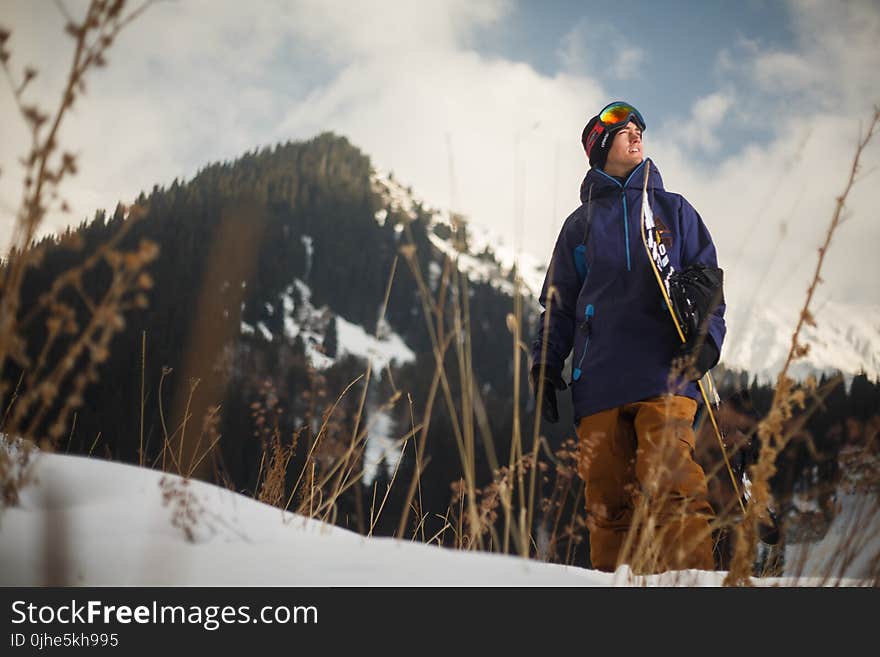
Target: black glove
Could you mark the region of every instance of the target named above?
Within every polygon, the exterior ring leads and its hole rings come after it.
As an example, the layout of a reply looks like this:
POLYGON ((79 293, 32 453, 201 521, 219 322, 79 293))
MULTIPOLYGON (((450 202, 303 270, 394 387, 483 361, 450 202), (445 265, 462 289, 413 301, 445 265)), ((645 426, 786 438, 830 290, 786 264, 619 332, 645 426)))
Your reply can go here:
MULTIPOLYGON (((543 399, 542 404, 542 416, 548 423, 556 423, 559 419, 559 415, 556 394, 557 390, 561 391, 566 389, 567 385, 562 378, 559 370, 554 369, 545 366, 543 387, 542 394, 543 399)), ((535 395, 536 401, 540 383, 539 379, 541 367, 541 365, 534 365, 530 371, 530 377, 533 395, 535 395)))
POLYGON ((702 264, 696 264, 673 273, 669 280, 670 296, 675 314, 688 341, 694 340, 699 332, 706 332, 705 320, 723 301, 723 273, 721 269, 706 266, 702 264))
POLYGON ((720 354, 711 338, 704 336, 699 352, 695 354, 697 339, 693 339, 681 344, 679 348, 677 357, 682 362, 687 363, 687 368, 684 374, 689 381, 696 381, 702 378, 718 361, 720 354))

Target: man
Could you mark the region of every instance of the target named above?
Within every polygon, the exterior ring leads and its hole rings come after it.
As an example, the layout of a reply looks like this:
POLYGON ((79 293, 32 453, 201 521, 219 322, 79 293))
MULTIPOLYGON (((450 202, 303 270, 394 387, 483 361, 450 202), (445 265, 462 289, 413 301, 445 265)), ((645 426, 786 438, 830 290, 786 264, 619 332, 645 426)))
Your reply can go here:
POLYGON ((631 104, 615 101, 588 122, 580 138, 591 166, 581 186, 581 206, 566 219, 557 241, 539 301, 544 308, 532 349, 531 382, 544 419, 558 422, 556 391, 567 387, 562 377, 563 365, 573 349, 570 381, 579 447, 579 472, 586 485, 586 507, 593 568, 612 571, 623 562, 642 572, 690 568, 711 570, 714 566, 705 473, 693 459, 695 440, 692 426, 700 394, 695 383, 718 361, 725 331, 723 302, 713 307, 704 303, 685 319, 698 321, 701 327, 682 345, 642 239, 643 189, 647 189, 652 234, 672 271, 718 271, 712 238, 696 211, 682 196, 665 191, 657 166, 643 156, 644 118, 631 104), (691 366, 682 370, 682 354, 691 366))

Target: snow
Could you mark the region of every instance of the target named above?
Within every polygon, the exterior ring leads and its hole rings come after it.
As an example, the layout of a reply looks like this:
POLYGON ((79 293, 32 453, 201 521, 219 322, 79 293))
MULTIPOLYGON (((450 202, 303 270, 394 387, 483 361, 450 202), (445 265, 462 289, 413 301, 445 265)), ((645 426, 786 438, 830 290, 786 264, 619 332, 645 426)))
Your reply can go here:
POLYGON ((281 297, 283 312, 284 334, 288 339, 292 340, 300 333, 300 327, 293 317, 295 306, 292 296, 292 286, 288 286, 284 293, 282 293, 281 297))
MULTIPOLYGON (((369 487, 377 475, 379 467, 384 464, 385 469, 389 479, 392 477, 401 455, 401 447, 395 439, 391 437, 393 422, 391 417, 386 411, 376 409, 370 413, 363 469, 363 481, 369 487)), ((379 490, 376 495, 384 494, 384 490, 379 490)))
POLYGON ((415 361, 415 355, 399 335, 390 330, 389 325, 380 323, 381 330, 379 339, 369 334, 360 326, 335 315, 326 306, 318 309, 311 304, 312 293, 309 286, 299 279, 295 279, 280 296, 283 313, 284 336, 291 341, 300 335, 304 343, 307 356, 315 369, 326 369, 335 363, 336 359, 328 357, 320 349, 331 321, 336 321, 337 337, 337 357, 348 354, 367 360, 372 358, 374 371, 379 379, 383 369, 393 362, 399 364, 415 361), (298 305, 294 299, 294 287, 302 300, 298 305))
POLYGON ((305 274, 305 278, 308 279, 312 266, 314 249, 313 244, 313 238, 308 235, 302 235, 301 240, 306 250, 305 274))
POLYGON ((271 342, 273 338, 272 332, 267 328, 263 322, 258 322, 257 327, 265 340, 271 342))
POLYGON ((826 573, 837 577, 842 571, 849 577, 870 577, 872 569, 877 569, 876 561, 880 553, 880 509, 875 496, 844 494, 839 499, 840 509, 823 538, 816 543, 799 543, 787 545, 785 553, 785 575, 795 575, 800 572, 811 573, 826 573))
POLYGON ((796 493, 792 499, 792 503, 795 509, 800 513, 807 512, 818 512, 821 510, 816 499, 812 497, 809 497, 801 493, 796 493))
MULTIPOLYGON (((392 177, 390 173, 377 171, 372 174, 371 179, 374 191, 383 196, 385 201, 390 208, 394 211, 400 212, 411 219, 415 219, 417 215, 415 211, 416 203, 411 193, 392 177)), ((381 220, 382 224, 387 216, 387 211, 381 220)), ((378 212, 376 218, 379 222, 378 212)))
POLYGON ((310 362, 315 369, 320 370, 326 369, 335 364, 336 360, 328 356, 317 349, 315 343, 307 342, 306 345, 306 354, 310 362))
MULTIPOLYGON (((78 456, 39 453, 34 463, 35 482, 22 490, 20 506, 5 509, 0 517, 0 586, 28 586, 45 584, 47 572, 63 573, 68 584, 83 586, 662 586, 720 586, 726 573, 689 570, 644 577, 633 575, 625 565, 612 574, 490 553, 458 551, 408 540, 364 536, 264 504, 231 491, 199 481, 189 481, 154 470, 78 456), (190 537, 172 521, 184 502, 194 515, 189 527, 190 537), (172 502, 163 503, 163 491, 172 502)), ((828 581, 814 579, 766 578, 754 580, 759 585, 864 584, 857 580, 828 581)))
MULTIPOLYGON (((496 262, 464 252, 457 251, 456 246, 430 231, 427 236, 433 245, 452 260, 457 262, 459 271, 466 274, 471 281, 487 283, 511 298, 514 294, 514 285, 507 277, 512 266, 516 264, 521 284, 520 293, 537 299, 543 284, 545 268, 536 265, 534 259, 524 254, 514 255, 512 251, 494 246, 490 247, 496 262)), ((474 252, 482 253, 485 248, 475 249, 471 246, 474 252)))
POLYGON ((284 321, 284 335, 292 340, 299 334, 300 328, 296 321, 291 317, 285 314, 284 321))
POLYGON ((0 531, 4 555, 0 569, 0 582, 5 586, 33 585, 45 581, 48 533, 59 539, 71 584, 87 586, 219 586, 466 585, 476 582, 498 585, 589 585, 609 582, 611 578, 580 569, 528 562, 518 558, 459 552, 413 542, 381 538, 370 538, 265 505, 222 488, 168 476, 176 490, 188 495, 188 504, 197 511, 194 541, 188 541, 182 531, 171 524, 173 509, 162 505, 161 472, 87 458, 43 453, 36 461, 38 484, 23 490, 21 507, 6 509, 0 531))
MULTIPOLYGON (((872 381, 880 378, 880 306, 867 304, 848 304, 831 301, 815 304, 812 311, 817 327, 803 326, 801 340, 811 348, 805 359, 794 361, 791 371, 792 376, 801 380, 809 375, 833 374, 839 370, 850 377, 863 370, 872 381)), ((797 323, 799 310, 770 307, 743 308, 739 311, 734 307, 725 314, 729 332, 722 350, 721 360, 727 367, 744 370, 758 377, 760 382, 773 382, 781 370, 789 351, 791 336, 797 323)))
MULTIPOLYGON (((431 209, 413 197, 412 193, 385 172, 374 172, 372 178, 373 188, 384 200, 389 209, 400 212, 410 219, 416 219, 415 207, 420 204, 431 216, 428 228, 428 237, 434 246, 454 260, 458 258, 459 271, 466 273, 471 280, 488 283, 512 297, 515 287, 505 278, 512 267, 516 266, 526 293, 537 298, 542 287, 547 265, 528 253, 506 246, 500 238, 482 225, 467 223, 469 252, 459 253, 451 242, 444 240, 432 232, 433 227, 438 224, 452 227, 452 219, 449 210, 431 209), (492 262, 472 255, 483 253, 487 248, 492 252, 497 262, 492 262)), ((383 226, 388 216, 388 209, 383 208, 376 212, 375 217, 378 224, 383 226)), ((403 226, 399 223, 394 226, 397 232, 403 231, 403 226)))
POLYGON ((318 311, 311 303, 311 289, 302 281, 296 278, 279 297, 282 303, 284 334, 287 339, 293 340, 299 335, 302 339, 305 347, 305 353, 312 366, 319 370, 328 368, 335 363, 335 359, 329 357, 322 352, 319 347, 323 344, 323 339, 326 323, 333 320, 327 311, 318 311), (294 287, 296 288, 302 301, 298 309, 294 299, 294 287))
POLYGON ((289 286, 281 296, 282 305, 285 315, 293 314, 295 305, 292 296, 292 286, 289 286))
POLYGON ((299 279, 294 279, 294 284, 299 292, 302 299, 306 307, 310 307, 311 291, 308 285, 299 279))
POLYGON ((439 282, 442 274, 442 268, 436 261, 432 260, 428 264, 429 284, 431 291, 437 292, 439 282))
POLYGON ((833 500, 834 514, 829 526, 818 505, 800 505, 808 512, 803 516, 809 527, 810 520, 818 520, 818 527, 826 525, 827 529, 818 541, 793 543, 787 546, 785 554, 786 574, 793 574, 799 571, 828 573, 835 574, 842 571, 851 577, 867 577, 873 570, 876 574, 877 561, 880 556, 880 475, 880 451, 858 444, 849 444, 842 447, 838 455, 838 464, 841 475, 833 500))
POLYGON ((361 326, 348 321, 341 317, 337 316, 338 351, 350 354, 365 359, 371 359, 373 363, 373 370, 378 378, 381 378, 381 373, 388 365, 393 363, 398 365, 415 361, 415 354, 397 333, 390 332, 382 339, 378 339, 364 330, 361 326))
POLYGON ((428 237, 432 244, 451 259, 458 262, 458 270, 468 275, 469 280, 489 283, 506 294, 513 296, 513 284, 502 278, 497 264, 477 258, 465 252, 458 252, 453 244, 441 238, 432 232, 428 232, 428 237))
POLYGON ((536 258, 530 254, 508 246, 488 229, 478 224, 468 224, 468 236, 470 250, 474 253, 481 253, 488 247, 492 252, 504 271, 509 271, 515 265, 524 286, 530 295, 537 299, 542 288, 547 268, 547 263, 536 258))

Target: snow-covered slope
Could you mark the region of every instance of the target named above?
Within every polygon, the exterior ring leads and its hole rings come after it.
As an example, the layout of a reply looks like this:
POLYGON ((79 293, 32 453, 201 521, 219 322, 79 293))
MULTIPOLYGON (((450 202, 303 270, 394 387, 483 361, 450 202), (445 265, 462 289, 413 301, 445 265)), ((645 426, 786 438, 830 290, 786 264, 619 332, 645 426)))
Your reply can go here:
MULTIPOLYGON (((406 540, 364 537, 349 531, 277 509, 216 486, 182 479, 152 470, 95 459, 40 453, 35 464, 36 482, 22 490, 20 507, 7 508, 0 517, 0 586, 40 585, 46 583, 91 586, 395 586, 718 586, 723 582, 724 572, 683 571, 636 578, 625 566, 612 574, 494 554, 458 551, 406 540)), ((810 579, 765 578, 755 583, 770 585, 812 584, 810 579)), ((842 584, 860 584, 854 580, 844 580, 842 584)))
MULTIPOLYGON (((536 300, 542 288, 547 265, 528 253, 516 250, 505 244, 485 227, 474 224, 467 224, 468 252, 459 252, 450 240, 445 240, 432 232, 429 236, 433 245, 454 259, 458 256, 459 270, 468 273, 470 279, 489 283, 502 290, 509 295, 513 296, 513 286, 507 278, 514 266, 519 275, 522 292, 536 300)), ((434 215, 432 227, 439 224, 452 227, 452 220, 448 212, 442 211, 434 215)))
POLYGON ((350 531, 294 515, 209 484, 166 476, 156 471, 80 457, 41 454, 36 465, 38 483, 23 490, 21 507, 5 510, 0 528, 3 558, 0 562, 0 584, 8 587, 44 583, 50 559, 54 559, 53 572, 63 571, 71 585, 265 585, 329 586, 340 585, 609 585, 614 577, 577 568, 531 562, 509 556, 459 552, 409 541, 363 537, 350 531), (174 514, 186 501, 196 518, 189 524, 193 540, 188 540, 182 528, 174 526, 174 514))
MULTIPOLYGON (((514 287, 510 280, 511 269, 516 266, 525 293, 536 299, 541 289, 546 270, 546 264, 530 254, 504 244, 502 240, 481 225, 466 222, 467 251, 460 251, 452 236, 456 221, 466 221, 459 215, 454 216, 448 210, 430 208, 413 196, 412 192, 387 173, 378 172, 373 175, 373 188, 387 203, 388 209, 400 212, 412 219, 416 217, 415 209, 418 204, 430 215, 429 238, 438 251, 457 261, 459 270, 468 275, 469 280, 489 283, 509 295, 513 295, 514 287)), ((377 222, 383 223, 388 213, 384 209, 377 213, 377 222)))

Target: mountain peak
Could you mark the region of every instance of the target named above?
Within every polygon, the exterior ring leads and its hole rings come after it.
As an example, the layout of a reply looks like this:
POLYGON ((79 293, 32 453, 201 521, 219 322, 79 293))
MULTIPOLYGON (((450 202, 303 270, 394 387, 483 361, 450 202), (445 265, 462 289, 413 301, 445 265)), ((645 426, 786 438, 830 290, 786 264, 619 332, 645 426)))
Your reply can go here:
MULTIPOLYGON (((850 376, 863 372, 872 380, 880 377, 880 305, 843 303, 829 300, 816 306, 812 312, 817 326, 803 326, 800 342, 810 347, 807 356, 793 363, 790 372, 793 377, 800 379, 810 375, 832 374, 838 371, 850 376)), ((788 355, 791 337, 798 320, 798 310, 769 307, 750 308, 747 317, 740 313, 727 313, 728 335, 722 353, 722 361, 730 368, 746 370, 765 382, 772 382, 781 370, 788 355)))

